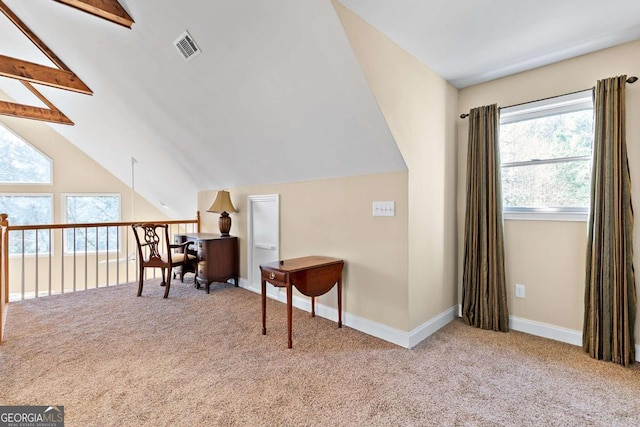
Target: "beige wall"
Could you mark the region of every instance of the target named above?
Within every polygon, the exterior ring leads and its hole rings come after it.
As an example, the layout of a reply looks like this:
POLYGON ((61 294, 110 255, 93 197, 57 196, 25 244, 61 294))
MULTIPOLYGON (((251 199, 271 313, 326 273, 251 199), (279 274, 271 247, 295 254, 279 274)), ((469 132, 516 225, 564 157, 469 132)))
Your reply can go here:
POLYGON ((409 270, 408 293, 409 300, 408 323, 409 330, 417 327, 454 306, 456 302, 456 241, 455 234, 456 148, 456 121, 458 91, 381 33, 334 0, 334 5, 359 62, 409 169, 409 270))
MULTIPOLYGON (((1 123, 53 160, 53 185, 0 185, 0 193, 21 192, 52 193, 54 197, 54 222, 61 222, 62 216, 60 209, 60 197, 62 193, 86 192, 90 193, 113 192, 121 194, 122 221, 141 219, 147 220, 166 219, 167 216, 138 195, 133 198, 135 217, 132 219, 132 202, 130 184, 122 182, 85 154, 45 123, 37 121, 0 116, 1 123)), ((122 162, 130 163, 130 156, 126 153, 122 153, 122 162)))
MULTIPOLYGON (((372 27, 334 1, 334 6, 370 86, 409 169, 407 173, 344 178, 272 186, 232 189, 233 201, 246 206, 246 197, 251 194, 281 194, 281 257, 285 258, 321 253, 344 257, 347 262, 345 312, 409 332, 456 305, 456 219, 455 215, 456 167, 456 123, 458 91, 372 27), (371 202, 375 200, 396 200, 396 218, 372 218, 371 202), (349 209, 342 210, 341 217, 350 212, 352 219, 336 229, 333 213, 323 204, 337 196, 349 209)), ((246 239, 246 218, 235 215, 232 233, 246 239)), ((215 191, 199 193, 198 206, 204 212, 213 199, 215 191)), ((217 217, 209 218, 205 213, 202 225, 215 232, 217 217)), ((246 241, 241 246, 241 274, 246 277, 246 241)), ((331 295, 323 303, 334 307, 335 297, 331 295)))
MULTIPOLYGON (((232 215, 232 225, 231 234, 239 237, 240 249, 240 275, 247 280, 247 199, 249 195, 280 194, 280 257, 284 259, 312 255, 323 255, 343 258, 345 262, 343 312, 371 320, 402 330, 407 330, 407 214, 408 197, 406 172, 399 172, 283 184, 235 188, 229 189, 233 203, 239 212, 232 215), (372 201, 395 201, 396 213, 395 217, 372 217, 372 201)), ((198 207, 202 213, 202 231, 218 233, 217 223, 219 215, 205 212, 215 198, 216 190, 200 192, 198 196, 198 207)), ((321 304, 336 308, 335 289, 317 300, 321 304)))
MULTIPOLYGON (((584 277, 587 233, 587 222, 521 221, 505 220, 506 275, 510 315, 517 317, 581 331, 583 320, 584 277), (524 284, 526 288, 526 299, 514 298, 514 283, 524 284)), ((623 74, 636 75, 640 74, 640 41, 638 41, 461 90, 459 99, 460 113, 467 112, 470 108, 493 103, 506 106, 594 87, 596 80, 623 74)), ((640 202, 640 84, 627 85, 627 142, 632 184, 632 199, 640 202)), ((463 258, 462 250, 465 204, 465 179, 468 125, 466 120, 458 119, 458 263, 460 272, 463 258)), ((640 264, 640 229, 636 226, 634 231, 635 251, 634 262, 637 268, 640 264)), ((636 324, 636 342, 640 342, 640 316, 636 324)))
MULTIPOLYGON (((168 219, 166 215, 154 207, 136 193, 132 199, 129 185, 119 180, 82 152, 48 125, 37 121, 0 116, 0 122, 9 129, 53 160, 53 185, 0 185, 0 193, 47 193, 53 195, 54 213, 54 224, 64 221, 61 211, 61 193, 119 193, 121 197, 121 221, 142 220, 148 221, 168 219), (132 201, 134 205, 134 218, 132 218, 132 201)), ((61 239, 59 233, 53 236, 55 246, 51 272, 53 289, 60 290, 61 264, 60 250, 55 250, 61 239)), ((15 294, 21 291, 21 259, 11 257, 10 262, 10 293, 15 294)), ((35 290, 35 260, 33 256, 27 256, 25 262, 25 293, 35 290)), ((105 263, 97 264, 94 257, 90 255, 87 270, 88 287, 95 285, 96 265, 101 281, 106 275, 105 263)), ((65 255, 65 289, 73 288, 72 257, 65 255)), ((79 288, 85 288, 84 258, 80 256, 77 260, 76 282, 79 288)), ((121 282, 135 280, 135 272, 130 267, 128 279, 126 275, 126 263, 122 261, 118 271, 121 282)), ((48 256, 39 261, 39 278, 46 282, 49 275, 48 256)), ((116 278, 115 263, 111 261, 110 282, 115 283, 116 278)), ((124 242, 121 254, 112 254, 110 260, 126 258, 124 242)), ((123 162, 130 162, 130 157, 123 152, 123 162)), ((134 246, 129 246, 129 252, 133 252, 134 246)), ((0 98, 7 98, 4 94, 0 93, 0 98)), ((8 222, 11 226, 11 216, 8 222)))

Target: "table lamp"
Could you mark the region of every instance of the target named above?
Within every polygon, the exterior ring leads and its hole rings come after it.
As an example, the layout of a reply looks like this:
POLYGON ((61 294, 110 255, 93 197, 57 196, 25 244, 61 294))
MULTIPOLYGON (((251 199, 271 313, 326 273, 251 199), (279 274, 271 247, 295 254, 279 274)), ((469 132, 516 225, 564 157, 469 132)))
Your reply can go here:
POLYGON ((207 212, 220 213, 219 224, 220 235, 223 237, 228 237, 232 222, 228 212, 237 212, 231 201, 229 191, 218 191, 215 200, 207 212))

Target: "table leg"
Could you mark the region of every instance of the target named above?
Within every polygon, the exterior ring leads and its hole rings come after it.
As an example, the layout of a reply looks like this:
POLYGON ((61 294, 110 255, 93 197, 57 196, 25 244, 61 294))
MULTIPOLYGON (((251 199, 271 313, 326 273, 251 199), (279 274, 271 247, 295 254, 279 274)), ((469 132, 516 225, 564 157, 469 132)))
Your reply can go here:
POLYGON ((338 300, 338 327, 341 328, 342 326, 342 317, 341 312, 342 314, 342 307, 341 309, 342 303, 342 281, 340 277, 337 284, 338 288, 337 287, 338 300))
POLYGON ((292 288, 291 284, 287 284, 286 288, 287 292, 287 316, 288 338, 288 348, 291 349, 292 347, 292 288))
POLYGON ((311 297, 311 311, 312 317, 315 317, 315 297, 311 297))
POLYGON ((261 283, 261 287, 262 319, 262 334, 266 336, 266 281, 262 279, 261 283))

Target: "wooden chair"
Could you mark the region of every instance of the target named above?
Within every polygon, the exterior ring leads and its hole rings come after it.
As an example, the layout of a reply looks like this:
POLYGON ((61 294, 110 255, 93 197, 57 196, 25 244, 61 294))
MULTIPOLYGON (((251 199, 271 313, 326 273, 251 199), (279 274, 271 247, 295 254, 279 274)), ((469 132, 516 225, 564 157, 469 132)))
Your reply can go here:
POLYGON ((187 252, 187 247, 194 242, 188 241, 178 244, 170 244, 168 232, 169 224, 155 223, 143 223, 139 224, 132 224, 132 228, 136 239, 138 251, 139 275, 139 284, 137 296, 141 296, 143 286, 144 268, 160 268, 162 272, 162 281, 161 286, 165 286, 164 298, 168 297, 171 279, 171 270, 175 267, 181 266, 182 271, 186 271, 189 265, 197 263, 197 257, 187 252), (173 253, 173 249, 181 249, 181 251, 173 253))

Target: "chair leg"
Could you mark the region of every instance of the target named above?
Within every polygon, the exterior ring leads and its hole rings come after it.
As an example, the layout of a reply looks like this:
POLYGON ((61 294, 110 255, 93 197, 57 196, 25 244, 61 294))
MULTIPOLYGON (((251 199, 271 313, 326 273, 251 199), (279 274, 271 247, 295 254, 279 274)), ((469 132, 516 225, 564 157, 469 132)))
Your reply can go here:
POLYGON ((161 268, 162 276, 162 281, 160 285, 161 286, 165 286, 166 284, 165 269, 163 268, 161 268))
POLYGON ((137 296, 140 297, 142 293, 143 285, 143 279, 144 271, 143 267, 140 267, 139 270, 139 283, 137 296))
MULTIPOLYGON (((167 273, 168 278, 165 289, 164 297, 162 298, 168 298, 170 288, 171 276, 171 272, 169 271, 167 271, 168 275, 167 273)), ((163 277, 164 275, 164 269, 162 269, 163 273, 163 277)))

